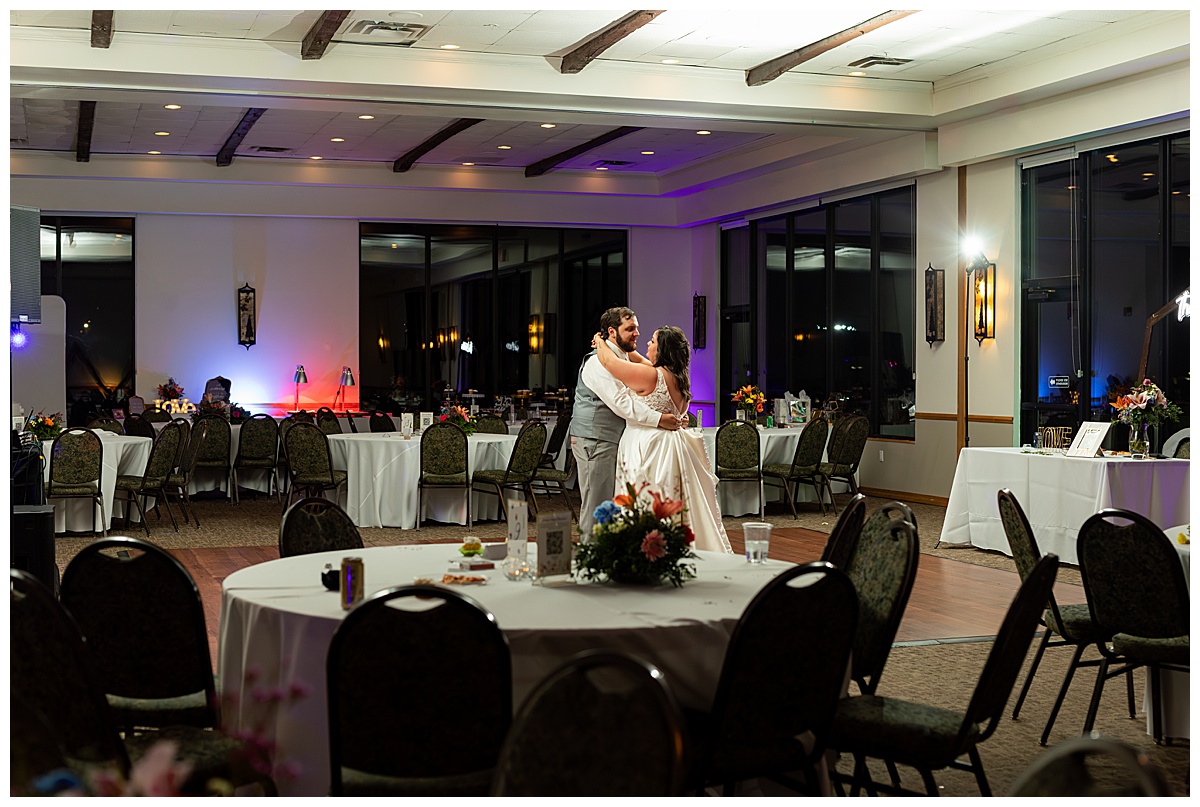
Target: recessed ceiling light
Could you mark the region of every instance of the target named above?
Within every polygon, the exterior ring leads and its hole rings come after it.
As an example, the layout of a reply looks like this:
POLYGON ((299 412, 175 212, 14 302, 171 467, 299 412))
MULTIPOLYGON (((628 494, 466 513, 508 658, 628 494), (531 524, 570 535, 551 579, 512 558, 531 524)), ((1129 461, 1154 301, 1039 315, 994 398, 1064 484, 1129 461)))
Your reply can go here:
POLYGON ((656 153, 653 151, 642 151, 641 154, 644 155, 652 155, 656 153))
POLYGON ((866 75, 865 71, 854 71, 848 74, 851 76, 853 76, 857 77, 866 75))
POLYGON ((168 104, 163 107, 169 110, 176 110, 181 109, 181 106, 177 104, 168 104))
POLYGON ((498 145, 497 148, 501 150, 508 150, 512 149, 512 146, 508 145, 498 145))
POLYGON ((357 117, 361 120, 369 120, 374 119, 375 115, 360 115, 357 117))
POLYGON ((557 124, 549 123, 542 123, 544 124, 540 124, 541 128, 550 129, 555 128, 557 124))
POLYGON ((459 49, 461 46, 454 44, 445 44, 440 46, 439 45, 440 49, 451 50, 459 49))
POLYGON ((465 166, 473 166, 476 164, 473 162, 463 162, 462 165, 465 166))
POLYGON ((161 151, 153 150, 152 151, 148 151, 147 153, 153 155, 157 155, 161 154, 161 151))
POLYGON ((1116 154, 1107 154, 1105 158, 1114 163, 1118 162, 1118 158, 1117 158, 1116 154))
POLYGON ((711 131, 707 130, 699 130, 695 133, 698 135, 711 135, 711 131))
POLYGON ((157 136, 169 136, 170 133, 166 131, 157 131, 153 133, 157 136))
POLYGON ((661 62, 663 64, 677 64, 681 61, 678 59, 662 59, 661 62))
POLYGON ((596 170, 601 171, 606 171, 610 169, 606 166, 598 166, 597 165, 596 170))
POLYGON ((1142 176, 1146 178, 1152 177, 1156 175, 1152 172, 1144 172, 1142 176))
POLYGON ((323 157, 314 155, 315 156, 310 156, 310 158, 308 159, 315 160, 319 160, 323 159, 323 157))
POLYGON ((340 137, 333 137, 335 138, 331 138, 331 142, 345 142, 345 139, 340 137))

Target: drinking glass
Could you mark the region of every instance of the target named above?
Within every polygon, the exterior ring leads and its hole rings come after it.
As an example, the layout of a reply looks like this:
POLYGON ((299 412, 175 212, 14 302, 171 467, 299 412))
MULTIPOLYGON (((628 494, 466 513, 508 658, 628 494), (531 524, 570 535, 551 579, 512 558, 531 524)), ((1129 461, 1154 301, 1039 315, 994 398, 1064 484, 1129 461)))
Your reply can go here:
POLYGON ((767 560, 772 524, 765 522, 744 522, 743 527, 743 532, 747 561, 751 563, 763 563, 767 560))

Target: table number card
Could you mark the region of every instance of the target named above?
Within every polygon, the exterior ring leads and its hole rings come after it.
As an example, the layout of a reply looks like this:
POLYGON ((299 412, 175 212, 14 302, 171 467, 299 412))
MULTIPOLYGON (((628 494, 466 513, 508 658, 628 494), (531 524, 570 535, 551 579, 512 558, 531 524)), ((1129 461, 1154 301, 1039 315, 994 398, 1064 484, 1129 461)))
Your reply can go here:
POLYGON ((571 531, 571 516, 569 512, 550 512, 539 516, 537 543, 537 580, 539 584, 548 585, 560 584, 566 581, 547 581, 546 578, 568 576, 571 570, 572 552, 571 531))
POLYGON ((401 413, 401 428, 402 434, 406 437, 411 437, 413 430, 413 415, 411 412, 401 413))
POLYGON ((1085 422, 1081 426, 1067 452, 1067 456, 1084 457, 1104 456, 1100 447, 1111 426, 1111 422, 1085 422))
POLYGON ((422 432, 433 424, 433 412, 420 412, 420 428, 422 432))
POLYGON ((524 499, 508 501, 508 515, 507 552, 510 557, 526 557, 528 534, 528 504, 524 499))

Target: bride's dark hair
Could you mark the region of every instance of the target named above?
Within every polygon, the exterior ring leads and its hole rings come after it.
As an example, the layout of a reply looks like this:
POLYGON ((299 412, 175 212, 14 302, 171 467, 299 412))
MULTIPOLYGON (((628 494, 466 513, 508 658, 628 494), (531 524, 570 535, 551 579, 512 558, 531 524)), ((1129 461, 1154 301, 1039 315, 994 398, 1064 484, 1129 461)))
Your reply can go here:
POLYGON ((657 343, 655 366, 661 366, 668 370, 675 376, 679 392, 686 401, 690 400, 690 380, 689 376, 690 346, 684 333, 680 328, 673 326, 663 326, 655 331, 657 343))

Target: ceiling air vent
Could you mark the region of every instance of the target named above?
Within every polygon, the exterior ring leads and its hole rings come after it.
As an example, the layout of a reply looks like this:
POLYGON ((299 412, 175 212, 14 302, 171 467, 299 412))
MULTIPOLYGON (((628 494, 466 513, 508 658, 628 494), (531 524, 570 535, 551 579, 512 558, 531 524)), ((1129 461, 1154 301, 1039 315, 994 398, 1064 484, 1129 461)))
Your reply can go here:
POLYGON ((339 38, 340 41, 358 43, 410 47, 422 37, 429 29, 428 25, 382 21, 360 20, 351 25, 339 38))
POLYGON ((590 164, 590 167, 612 166, 613 167, 628 166, 634 164, 632 161, 612 160, 598 160, 590 164))
POLYGON ((862 68, 880 66, 897 66, 909 63, 912 59, 901 59, 892 57, 886 56, 871 56, 851 62, 848 66, 856 68, 862 68))
POLYGON ((284 147, 262 146, 253 146, 249 148, 249 151, 259 153, 285 153, 293 151, 293 149, 284 147))

